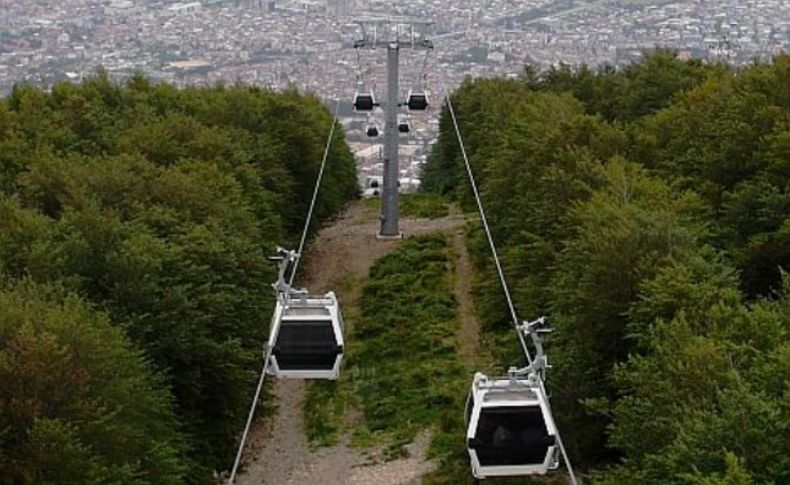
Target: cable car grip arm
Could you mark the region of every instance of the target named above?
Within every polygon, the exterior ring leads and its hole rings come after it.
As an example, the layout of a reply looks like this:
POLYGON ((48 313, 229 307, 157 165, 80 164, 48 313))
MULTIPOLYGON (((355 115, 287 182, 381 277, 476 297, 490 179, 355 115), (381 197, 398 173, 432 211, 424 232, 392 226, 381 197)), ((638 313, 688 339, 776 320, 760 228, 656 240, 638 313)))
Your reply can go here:
POLYGON ((289 294, 291 291, 291 287, 286 281, 285 276, 289 266, 296 261, 300 254, 293 250, 287 250, 278 246, 277 249, 277 255, 269 257, 270 260, 275 261, 279 261, 278 274, 276 282, 272 284, 273 287, 278 294, 289 294))

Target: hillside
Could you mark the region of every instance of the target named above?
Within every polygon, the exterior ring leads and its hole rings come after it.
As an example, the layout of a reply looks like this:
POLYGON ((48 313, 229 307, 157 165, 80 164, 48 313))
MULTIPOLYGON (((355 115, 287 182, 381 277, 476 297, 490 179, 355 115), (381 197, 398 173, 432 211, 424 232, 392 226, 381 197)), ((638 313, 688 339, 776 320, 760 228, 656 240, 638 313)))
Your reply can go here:
MULTIPOLYGON (((788 481, 788 333, 790 302, 784 278, 790 259, 790 56, 740 69, 675 60, 673 53, 659 51, 638 64, 619 71, 559 68, 543 74, 527 69, 520 80, 468 80, 452 97, 511 286, 521 318, 548 315, 557 330, 547 344, 553 367, 548 383, 559 424, 575 463, 599 483, 782 483, 788 481)), ((518 352, 482 232, 474 228, 468 241, 479 274, 476 303, 482 320, 484 344, 494 349, 503 368, 518 361, 518 352)), ((444 194, 471 209, 471 198, 456 137, 446 107, 441 118, 441 134, 425 171, 424 190, 444 194)))
MULTIPOLYGON (((546 315, 556 330, 545 341, 550 364, 546 385, 568 455, 585 483, 683 483, 711 485, 790 482, 788 379, 790 372, 790 282, 790 55, 742 68, 679 61, 672 52, 658 51, 626 69, 525 71, 520 79, 468 79, 451 97, 520 319, 546 315)), ((267 260, 277 246, 294 247, 301 230, 333 116, 316 98, 293 91, 279 93, 239 85, 181 89, 135 76, 119 86, 100 74, 79 84, 61 83, 46 91, 22 84, 0 103, 0 476, 10 483, 212 483, 227 477, 255 386, 273 305, 274 264, 267 260)), ((446 103, 440 117, 440 134, 424 171, 423 194, 402 198, 404 241, 376 241, 377 201, 359 201, 354 161, 341 130, 334 131, 311 237, 296 283, 313 291, 336 290, 346 319, 343 368, 337 382, 268 381, 242 464, 240 483, 301 483, 319 476, 327 483, 472 483, 465 445, 464 403, 474 371, 496 374, 524 363, 474 204, 456 133, 446 103)), ((562 470, 546 478, 505 480, 499 483, 560 483, 568 477, 562 470)))
MULTIPOLYGON (((294 245, 301 230, 332 117, 317 99, 294 92, 277 93, 242 86, 178 89, 137 76, 118 86, 101 75, 78 84, 57 84, 48 93, 22 84, 0 103, 0 297, 5 303, 0 319, 0 390, 0 425, 0 470, 10 482, 153 483, 211 482, 213 473, 230 467, 261 361, 261 351, 273 305, 270 286, 276 269, 267 259, 278 245, 294 245)), ((333 142, 317 212, 319 221, 333 215, 358 193, 353 158, 339 130, 333 142)))

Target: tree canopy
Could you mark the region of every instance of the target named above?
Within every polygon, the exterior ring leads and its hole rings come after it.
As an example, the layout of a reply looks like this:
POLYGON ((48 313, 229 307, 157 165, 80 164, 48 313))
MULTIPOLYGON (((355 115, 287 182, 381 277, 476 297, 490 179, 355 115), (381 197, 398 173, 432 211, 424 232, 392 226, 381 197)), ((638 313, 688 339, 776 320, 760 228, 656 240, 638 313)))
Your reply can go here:
MULTIPOLYGON (((243 86, 176 89, 168 84, 154 84, 139 74, 123 84, 112 83, 102 73, 79 84, 57 83, 49 93, 28 85, 18 85, 0 106, 0 274, 10 285, 19 280, 58 286, 100 309, 118 332, 149 362, 173 404, 168 410, 184 439, 173 460, 189 460, 188 479, 195 482, 211 481, 212 472, 228 468, 252 393, 272 308, 270 283, 275 279, 275 268, 267 259, 278 245, 294 245, 300 234, 333 116, 316 98, 293 91, 279 93, 243 86)), ((336 130, 316 211, 318 221, 334 214, 358 192, 354 162, 341 130, 336 130)), ((66 418, 62 423, 41 422, 64 440, 81 431, 66 418)), ((73 452, 90 457, 90 448, 75 441, 73 452)), ((158 483, 163 480, 140 475, 141 482, 158 483)))
POLYGON ((186 475, 185 442, 173 413, 171 399, 161 375, 155 374, 140 352, 127 340, 122 329, 112 325, 107 315, 95 309, 78 296, 53 286, 43 286, 26 279, 0 291, 0 390, 0 463, 5 481, 22 483, 180 483, 186 475))
MULTIPOLYGON (((528 68, 520 80, 468 80, 451 97, 520 317, 527 319, 547 314, 557 329, 546 345, 552 368, 547 383, 570 456, 595 481, 607 483, 781 483, 788 480, 788 324, 788 291, 784 273, 790 266, 788 230, 790 222, 790 152, 786 149, 790 130, 790 56, 779 56, 770 63, 738 68, 681 61, 668 51, 658 51, 626 69, 557 68, 543 73, 528 68)), ((486 337, 505 368, 521 358, 481 229, 472 228, 468 242, 479 270, 477 302, 486 337)), ((423 189, 451 196, 471 210, 471 196, 454 130, 445 106, 440 123, 440 136, 426 166, 423 189)))

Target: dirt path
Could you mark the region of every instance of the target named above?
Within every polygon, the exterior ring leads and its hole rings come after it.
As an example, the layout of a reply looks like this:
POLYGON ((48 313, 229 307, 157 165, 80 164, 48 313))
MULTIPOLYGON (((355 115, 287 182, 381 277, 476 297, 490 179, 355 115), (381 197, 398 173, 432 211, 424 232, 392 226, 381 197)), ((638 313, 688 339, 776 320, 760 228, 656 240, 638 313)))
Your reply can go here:
POLYGON ((454 293, 458 304, 459 326, 458 334, 459 352, 466 361, 473 364, 477 363, 478 350, 480 338, 480 329, 474 310, 472 288, 472 268, 470 258, 464 240, 463 228, 454 231, 450 239, 456 257, 454 276, 454 293))
MULTIPOLYGON (((359 450, 350 448, 343 442, 337 446, 311 450, 304 431, 303 405, 305 397, 305 385, 303 381, 291 380, 278 380, 271 386, 276 408, 266 420, 266 424, 254 426, 247 450, 244 471, 237 483, 244 485, 270 484, 275 485, 296 484, 402 484, 414 482, 434 466, 423 458, 430 438, 427 434, 420 435, 408 449, 408 458, 370 465, 370 456, 359 450)), ((298 282, 317 294, 334 288, 343 307, 354 307, 359 295, 360 282, 366 278, 373 263, 397 247, 398 241, 377 241, 375 235, 379 226, 377 211, 361 202, 354 204, 335 222, 321 231, 310 245, 303 273, 305 277, 298 282)), ((421 219, 401 219, 401 230, 408 236, 437 232, 455 233, 453 240, 462 237, 458 232, 466 221, 461 214, 452 213, 447 217, 433 220, 421 219)), ((467 277, 456 278, 456 286, 461 285, 458 291, 469 292, 468 270, 468 266, 461 270, 467 277)), ((455 252, 461 256, 459 266, 469 265, 463 242, 459 239, 463 254, 457 246, 455 252)), ((461 326, 466 328, 464 340, 475 342, 466 323, 461 326)), ((475 343, 464 344, 465 352, 473 352, 475 343)), ((459 301, 471 302, 467 299, 459 297, 459 301)), ((351 319, 346 316, 347 325, 351 319)))

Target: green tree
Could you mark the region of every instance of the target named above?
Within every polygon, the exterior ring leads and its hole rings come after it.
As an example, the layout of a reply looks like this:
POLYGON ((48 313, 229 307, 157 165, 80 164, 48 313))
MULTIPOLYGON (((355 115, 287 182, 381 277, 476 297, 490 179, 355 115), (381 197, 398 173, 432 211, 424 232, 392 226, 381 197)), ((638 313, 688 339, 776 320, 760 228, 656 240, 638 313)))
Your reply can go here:
POLYGON ((265 329, 261 318, 271 310, 264 296, 274 275, 259 242, 261 230, 237 180, 207 162, 184 162, 161 168, 136 158, 121 157, 111 160, 54 161, 33 165, 21 183, 21 198, 33 207, 41 207, 52 194, 58 194, 58 219, 48 240, 38 242, 41 246, 26 268, 34 278, 45 281, 66 281, 93 301, 101 302, 126 329, 131 339, 145 349, 159 369, 168 374, 181 416, 205 465, 221 468, 227 460, 247 406, 249 386, 253 381, 265 329))
POLYGON ((706 480, 726 480, 731 475, 748 477, 749 483, 781 483, 789 479, 787 451, 790 419, 785 401, 787 390, 788 353, 787 334, 790 311, 786 294, 776 301, 762 301, 749 307, 737 301, 737 289, 728 269, 711 270, 700 265, 684 268, 678 264, 674 270, 664 272, 645 287, 647 300, 663 299, 669 294, 706 295, 690 305, 695 311, 686 311, 687 304, 677 303, 676 317, 657 320, 639 335, 644 352, 632 355, 615 373, 615 380, 624 393, 614 408, 611 444, 626 452, 629 459, 613 471, 613 476, 639 478, 646 483, 663 483, 670 477, 677 482, 702 483, 706 480), (677 279, 677 275, 694 271, 702 281, 677 279), (716 293, 730 295, 719 301, 714 298, 716 293), (732 468, 736 456, 738 468, 732 468))
MULTIPOLYGON (((464 82, 452 100, 520 317, 547 314, 557 327, 547 347, 554 365, 547 384, 571 457, 604 483, 782 483, 787 481, 787 378, 787 298, 780 285, 788 263, 788 147, 790 56, 779 56, 769 63, 738 68, 679 61, 671 51, 659 51, 624 69, 557 68, 540 74, 531 69, 518 82, 495 79, 464 82)), ((487 342, 503 368, 520 358, 483 232, 472 228, 468 242, 478 271, 476 301, 487 342)), ((424 189, 451 196, 473 211, 454 129, 445 106, 440 123, 440 135, 426 167, 424 189)))
MULTIPOLYGON (((112 83, 103 72, 78 84, 59 83, 49 92, 21 84, 0 105, 0 182, 4 194, 0 200, 0 267, 9 279, 27 278, 64 286, 104 309, 166 379, 196 464, 189 469, 190 481, 205 481, 231 463, 237 435, 244 421, 266 331, 274 269, 265 257, 278 245, 294 244, 300 233, 332 119, 328 110, 314 97, 294 92, 281 93, 242 86, 180 89, 135 75, 125 84, 112 83)), ((340 128, 336 130, 312 230, 358 194, 354 160, 340 128)), ((67 440, 71 427, 52 428, 67 440)))
POLYGON ((607 402, 615 398, 616 390, 611 380, 613 366, 627 357, 632 345, 627 338, 627 311, 638 298, 640 281, 650 277, 670 258, 679 257, 696 245, 704 229, 695 222, 695 215, 702 203, 691 193, 675 194, 667 185, 649 177, 640 166, 615 159, 605 167, 606 184, 587 201, 579 204, 569 213, 567 223, 572 230, 555 265, 554 274, 549 287, 551 316, 557 328, 556 339, 551 346, 556 367, 552 375, 554 394, 561 423, 575 431, 567 440, 575 455, 588 463, 606 457, 607 402))
POLYGON ((574 71, 568 66, 554 67, 542 74, 537 82, 533 81, 528 84, 534 89, 571 93, 584 104, 588 114, 598 114, 611 121, 633 121, 658 111, 670 105, 675 96, 697 86, 714 72, 723 68, 707 66, 696 60, 684 61, 677 58, 676 52, 665 49, 658 49, 651 51, 645 51, 643 60, 616 71, 613 66, 604 66, 595 71, 584 65, 574 71))
POLYGON ((91 308, 83 299, 53 287, 36 285, 27 280, 0 291, 0 397, 0 466, 7 481, 25 483, 182 483, 189 463, 184 458, 184 443, 163 380, 154 373, 138 351, 133 350, 120 329, 112 325, 106 315, 91 308))

